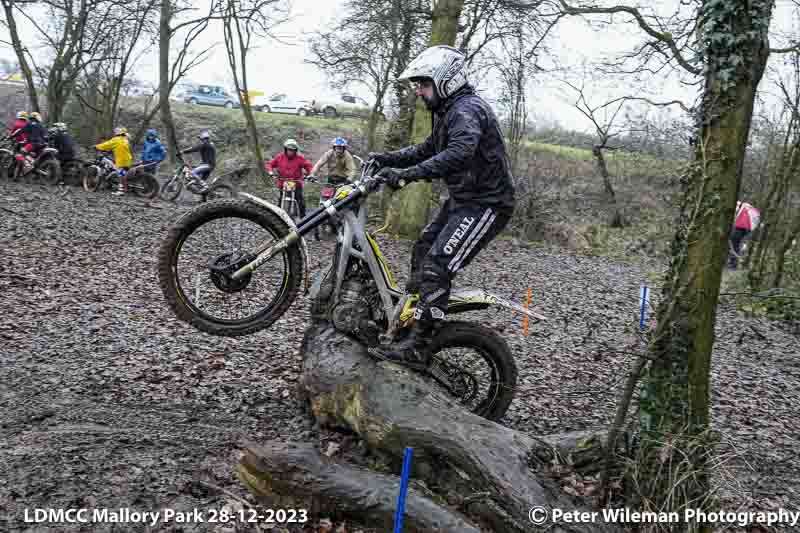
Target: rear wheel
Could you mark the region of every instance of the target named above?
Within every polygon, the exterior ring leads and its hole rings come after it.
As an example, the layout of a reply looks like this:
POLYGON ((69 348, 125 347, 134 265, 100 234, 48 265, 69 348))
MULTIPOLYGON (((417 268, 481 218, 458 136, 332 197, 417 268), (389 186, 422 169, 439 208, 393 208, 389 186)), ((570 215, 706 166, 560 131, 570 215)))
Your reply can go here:
POLYGON ((517 378, 517 370, 512 354, 505 340, 492 330, 474 323, 455 321, 447 321, 428 347, 432 357, 432 362, 428 372, 448 393, 473 412, 489 420, 498 420, 504 416, 514 396, 517 378))
POLYGON ((169 231, 160 248, 158 259, 159 283, 166 300, 179 319, 208 334, 233 337, 251 334, 268 327, 281 317, 294 301, 298 293, 303 273, 303 260, 299 246, 295 243, 283 249, 253 272, 238 280, 232 279, 231 274, 255 258, 257 254, 286 236, 290 230, 286 223, 272 212, 241 200, 223 200, 216 202, 203 204, 182 217, 169 231))
POLYGON ((159 194, 159 184, 155 177, 150 172, 139 172, 128 178, 128 187, 131 192, 140 197, 148 199, 153 199, 159 194))
POLYGON ((67 185, 76 186, 82 185, 82 180, 84 172, 84 165, 79 161, 67 161, 62 167, 63 180, 67 185))
POLYGON ((0 178, 11 179, 14 169, 14 159, 13 154, 4 152, 0 154, 0 178))
POLYGON ((220 199, 233 198, 236 196, 235 190, 230 184, 224 183, 216 183, 211 185, 205 196, 205 200, 211 201, 220 199))
POLYGON ((102 180, 101 176, 101 172, 99 167, 95 165, 90 165, 86 170, 83 176, 83 180, 82 181, 84 190, 88 192, 96 192, 98 189, 102 180))
POLYGON ((37 174, 38 179, 43 183, 47 185, 57 185, 61 180, 62 175, 60 162, 54 159, 47 159, 40 164, 38 168, 33 171, 32 174, 37 174))
POLYGON ((183 186, 183 182, 177 174, 176 174, 162 186, 160 196, 163 200, 170 201, 175 201, 181 194, 183 186))

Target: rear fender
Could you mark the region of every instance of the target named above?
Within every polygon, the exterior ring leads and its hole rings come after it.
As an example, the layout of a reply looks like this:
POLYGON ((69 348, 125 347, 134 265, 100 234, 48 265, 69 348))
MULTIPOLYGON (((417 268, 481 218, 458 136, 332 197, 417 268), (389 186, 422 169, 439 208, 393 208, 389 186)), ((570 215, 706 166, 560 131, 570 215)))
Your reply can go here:
MULTIPOLYGON (((251 194, 240 192, 237 195, 252 203, 268 210, 280 217, 292 230, 297 231, 297 227, 293 219, 282 209, 278 206, 251 194)), ((308 256, 307 247, 304 237, 298 239, 301 244, 301 249, 303 260, 304 277, 306 285, 306 292, 308 292, 308 286, 309 282, 308 273, 308 256)))
MULTIPOLYGON (((448 303, 448 314, 452 314, 475 310, 480 310, 488 308, 493 305, 499 305, 524 314, 538 321, 547 321, 546 317, 532 311, 519 304, 508 300, 482 289, 472 288, 465 288, 451 291, 448 303)), ((414 305, 418 300, 418 295, 415 294, 408 298, 401 313, 400 320, 402 322, 408 321, 413 317, 414 305)))
POLYGON ((547 321, 546 317, 534 312, 515 302, 506 299, 482 289, 474 288, 465 288, 451 291, 450 298, 448 302, 448 312, 451 308, 456 312, 487 308, 492 305, 499 305, 519 312, 539 321, 547 321))

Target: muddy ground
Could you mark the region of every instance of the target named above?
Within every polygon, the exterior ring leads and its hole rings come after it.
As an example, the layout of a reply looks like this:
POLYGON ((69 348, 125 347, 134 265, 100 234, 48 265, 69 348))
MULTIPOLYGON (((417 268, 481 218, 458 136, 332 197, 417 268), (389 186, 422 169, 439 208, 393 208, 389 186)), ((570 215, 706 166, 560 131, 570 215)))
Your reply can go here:
MULTIPOLYGON (((99 525, 48 525, 24 522, 38 508, 129 508, 141 511, 237 508, 250 495, 232 473, 243 440, 313 440, 324 449, 340 437, 314 427, 294 391, 300 368, 299 347, 309 305, 303 297, 270 329, 245 338, 229 339, 205 335, 176 320, 165 306, 156 278, 156 249, 167 225, 190 207, 71 190, 65 196, 37 186, 0 183, 0 466, 0 531, 255 531, 255 527, 217 524, 99 525)), ((522 302, 531 286, 534 308, 551 319, 522 335, 521 317, 505 311, 472 312, 464 318, 486 322, 506 334, 519 367, 519 390, 503 424, 535 435, 603 426, 612 418, 617 391, 638 347, 638 290, 646 271, 659 267, 615 263, 602 258, 553 254, 506 240, 494 243, 456 280, 456 286, 477 285, 522 302)), ((780 324, 742 316, 727 302, 720 309, 713 365, 714 425, 722 433, 730 460, 718 473, 726 508, 757 510, 800 508, 800 446, 797 419, 800 403, 800 339, 780 324)), ((399 280, 404 282, 411 243, 390 241, 379 239, 399 280)), ((316 270, 331 245, 309 241, 312 271, 316 270)))

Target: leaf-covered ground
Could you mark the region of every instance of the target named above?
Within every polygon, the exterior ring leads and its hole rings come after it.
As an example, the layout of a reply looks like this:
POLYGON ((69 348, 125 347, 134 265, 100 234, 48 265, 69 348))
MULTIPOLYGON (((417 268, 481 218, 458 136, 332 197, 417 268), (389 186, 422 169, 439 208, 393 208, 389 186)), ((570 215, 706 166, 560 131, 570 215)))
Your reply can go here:
MULTIPOLYGON (((249 494, 232 474, 243 440, 313 440, 331 454, 352 453, 358 444, 314 427, 294 393, 300 366, 299 346, 309 306, 303 296, 270 330, 232 340, 203 334, 176 320, 166 308, 156 278, 156 250, 168 224, 190 207, 71 190, 64 197, 41 187, 0 183, 0 295, 0 531, 235 531, 234 524, 160 525, 154 529, 130 525, 47 525, 24 523, 25 508, 132 508, 140 511, 236 508, 249 494)), ((521 317, 507 310, 472 312, 463 318, 486 322, 506 335, 519 367, 519 391, 503 423, 516 429, 539 434, 603 426, 611 420, 619 387, 634 359, 630 353, 640 349, 638 291, 646 272, 655 268, 614 263, 606 259, 552 254, 507 240, 494 242, 456 281, 455 286, 476 285, 521 302, 532 287, 534 309, 550 318, 523 335, 521 317)), ((778 324, 739 315, 730 303, 721 305, 713 363, 714 424, 726 440, 721 450, 730 460, 719 472, 727 509, 765 510, 800 507, 800 445, 796 422, 800 403, 800 340, 778 324)), ((404 282, 411 242, 380 241, 398 278, 404 282)), ((312 273, 326 259, 330 244, 309 241, 312 273)))

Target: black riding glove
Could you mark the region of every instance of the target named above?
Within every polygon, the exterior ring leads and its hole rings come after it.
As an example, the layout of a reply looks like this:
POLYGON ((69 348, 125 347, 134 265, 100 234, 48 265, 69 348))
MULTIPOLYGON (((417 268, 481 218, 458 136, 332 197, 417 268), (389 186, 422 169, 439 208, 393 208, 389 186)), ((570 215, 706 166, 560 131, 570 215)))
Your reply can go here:
POLYGON ((405 181, 404 185, 412 181, 409 174, 405 169, 400 169, 387 167, 382 169, 378 172, 377 176, 384 178, 384 182, 392 188, 395 189, 399 189, 403 186, 400 184, 401 180, 405 181))
POLYGON ((367 155, 367 161, 372 160, 380 167, 384 167, 392 162, 392 157, 385 153, 372 152, 367 155))

